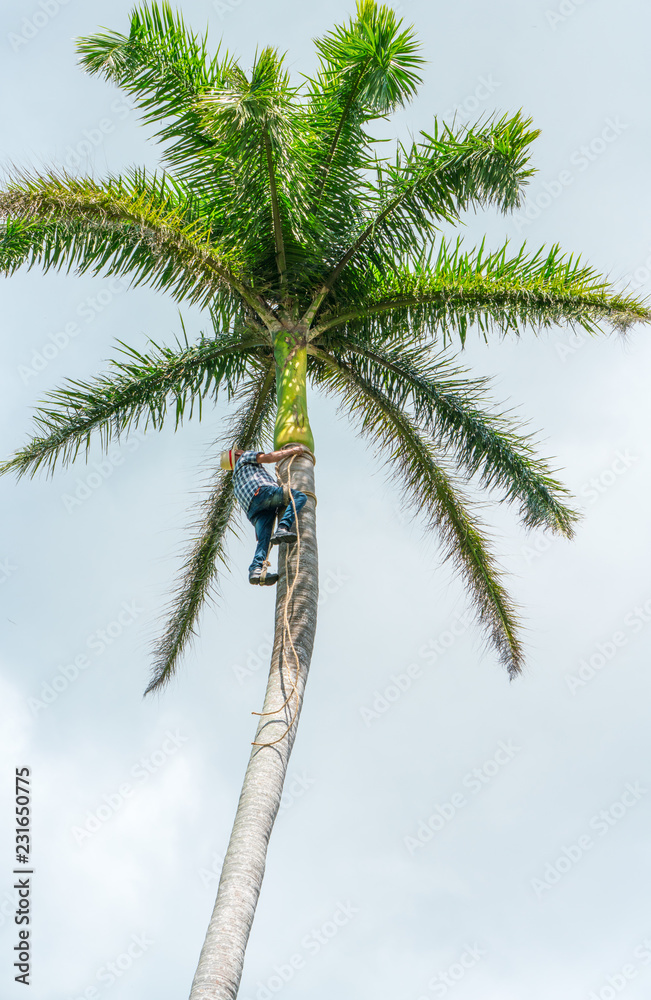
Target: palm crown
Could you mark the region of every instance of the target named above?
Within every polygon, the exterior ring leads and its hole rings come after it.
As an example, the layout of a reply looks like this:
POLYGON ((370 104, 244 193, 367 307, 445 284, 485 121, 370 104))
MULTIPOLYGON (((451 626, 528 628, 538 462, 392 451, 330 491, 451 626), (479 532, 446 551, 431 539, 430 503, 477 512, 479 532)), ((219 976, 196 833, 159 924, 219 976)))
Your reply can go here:
MULTIPOLYGON (((495 412, 484 380, 472 379, 452 361, 447 344, 474 324, 485 334, 569 323, 595 332, 604 324, 621 329, 651 316, 643 302, 615 292, 599 274, 554 247, 534 253, 464 248, 443 238, 440 230, 477 206, 517 207, 530 174, 529 146, 538 133, 518 114, 458 129, 439 123, 409 146, 398 145, 390 158, 379 156, 368 126, 414 96, 422 63, 416 39, 386 7, 360 0, 355 18, 317 41, 319 71, 295 88, 277 51, 262 49, 248 75, 226 52, 209 58, 205 39, 193 34, 167 4, 143 4, 132 13, 129 35, 107 32, 79 41, 81 64, 130 93, 165 150, 160 174, 140 170, 101 181, 54 172, 14 175, 1 196, 0 267, 9 274, 23 264, 127 276, 208 310, 211 330, 192 342, 185 332, 173 347, 154 345, 144 354, 125 346, 108 373, 89 383, 69 382, 36 412, 37 430, 31 441, 1 468, 22 474, 71 462, 97 433, 104 444, 139 424, 159 428, 167 418, 179 425, 220 393, 237 402, 229 438, 241 449, 259 448, 275 419, 274 446, 295 442, 314 447, 307 411, 306 382, 337 397, 363 433, 387 455, 412 498, 461 570, 480 619, 511 675, 521 669, 522 657, 515 613, 463 485, 472 475, 516 504, 523 523, 571 536, 576 517, 566 492, 513 418, 495 412)), ((196 626, 197 616, 214 580, 235 506, 230 474, 218 472, 202 506, 199 536, 187 557, 148 691, 167 681, 196 626)))

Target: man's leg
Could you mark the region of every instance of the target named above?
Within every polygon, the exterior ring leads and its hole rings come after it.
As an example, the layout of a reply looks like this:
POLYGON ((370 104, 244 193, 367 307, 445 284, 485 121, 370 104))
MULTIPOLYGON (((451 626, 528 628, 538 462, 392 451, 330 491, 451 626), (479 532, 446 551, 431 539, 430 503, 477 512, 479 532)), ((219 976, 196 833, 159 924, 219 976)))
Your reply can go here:
MULTIPOLYGON (((269 550, 272 531, 276 512, 275 508, 261 510, 250 518, 254 525, 257 543, 255 554, 252 562, 249 568, 249 577, 261 569, 266 559, 269 550)), ((267 574, 270 576, 275 576, 275 574, 267 574)))
POLYGON ((278 527, 290 529, 294 526, 294 505, 297 513, 299 513, 307 501, 307 495, 297 490, 291 490, 291 494, 293 498, 294 504, 290 501, 279 523, 278 527))
MULTIPOLYGON (((254 496, 247 512, 247 517, 255 527, 257 546, 253 561, 249 569, 249 578, 252 583, 259 582, 260 573, 270 546, 270 539, 277 507, 282 499, 282 489, 271 486, 261 488, 254 496)), ((265 582, 269 584, 277 582, 277 575, 267 572, 265 582)))
POLYGON ((307 495, 297 490, 291 490, 293 501, 288 504, 284 513, 279 522, 278 527, 271 540, 271 544, 278 544, 281 542, 291 542, 296 541, 297 535, 295 525, 294 506, 298 514, 307 501, 307 495))

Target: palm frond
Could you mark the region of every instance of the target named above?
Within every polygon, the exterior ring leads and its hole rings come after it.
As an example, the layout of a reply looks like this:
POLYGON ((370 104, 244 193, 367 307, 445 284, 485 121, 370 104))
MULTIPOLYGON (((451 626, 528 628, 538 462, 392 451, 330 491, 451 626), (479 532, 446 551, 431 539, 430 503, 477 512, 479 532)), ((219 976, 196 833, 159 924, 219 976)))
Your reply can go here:
POLYGON ((625 330, 634 323, 651 321, 651 310, 647 302, 618 291, 594 269, 583 264, 579 256, 563 254, 558 245, 529 254, 524 245, 513 257, 507 256, 508 242, 495 252, 485 252, 484 245, 466 252, 458 241, 454 247, 442 242, 435 262, 427 256, 408 262, 397 262, 391 274, 368 270, 360 286, 358 303, 323 312, 310 335, 316 339, 324 332, 337 330, 344 337, 350 333, 371 343, 380 344, 402 334, 410 345, 430 343, 439 336, 444 344, 456 334, 464 345, 468 330, 474 323, 485 338, 491 332, 520 334, 526 328, 538 331, 560 323, 580 327, 592 333, 600 332, 603 324, 617 330, 625 330))
POLYGON ((6 220, 0 228, 0 269, 11 274, 20 264, 39 264, 46 270, 74 266, 80 272, 133 275, 133 285, 145 283, 167 291, 176 298, 206 306, 216 298, 237 303, 243 302, 268 323, 275 323, 272 313, 240 276, 238 259, 213 241, 210 217, 198 211, 191 195, 185 196, 168 178, 149 177, 139 170, 130 177, 110 178, 102 185, 89 178, 74 178, 64 174, 23 175, 14 177, 6 190, 0 193, 0 219, 6 220))
POLYGON ((486 531, 477 518, 470 513, 468 502, 436 456, 432 445, 419 431, 413 420, 384 393, 346 364, 318 347, 312 360, 312 378, 316 384, 329 391, 335 392, 343 399, 343 411, 357 419, 363 435, 370 438, 379 452, 387 454, 412 506, 424 514, 428 528, 436 528, 448 559, 452 560, 460 572, 468 589, 480 623, 512 678, 523 666, 523 653, 518 634, 518 619, 486 540, 486 531))
POLYGON ((305 210, 300 208, 300 172, 296 148, 289 153, 298 108, 291 105, 297 91, 291 87, 280 57, 273 49, 264 49, 256 58, 249 78, 230 56, 208 58, 206 37, 198 37, 187 29, 180 14, 174 14, 169 4, 143 4, 133 12, 129 36, 112 33, 91 36, 78 42, 83 63, 89 72, 100 73, 126 89, 144 110, 146 123, 164 122, 157 136, 166 146, 163 163, 170 168, 178 182, 200 199, 210 216, 213 237, 239 252, 239 259, 248 261, 250 270, 268 279, 275 274, 274 253, 280 258, 278 270, 285 273, 280 216, 290 217, 287 227, 291 234, 305 210))
POLYGON ((345 268, 363 254, 393 267, 398 256, 420 252, 424 244, 429 246, 439 222, 457 222, 462 211, 474 206, 495 204, 504 212, 518 206, 523 186, 534 171, 528 167, 528 147, 539 133, 530 128, 531 122, 518 114, 463 129, 456 135, 449 126, 435 124, 434 135, 422 134, 426 142, 399 151, 393 164, 377 159, 376 176, 371 198, 367 197, 366 219, 361 230, 331 272, 318 295, 319 302, 333 288, 345 268))
MULTIPOLYGON (((362 127, 365 122, 388 114, 413 97, 421 78, 418 72, 424 61, 418 53, 420 46, 411 27, 400 31, 402 24, 391 9, 368 0, 358 0, 356 16, 315 42, 320 61, 318 73, 309 83, 308 120, 312 126, 310 136, 310 157, 315 169, 315 186, 312 201, 313 212, 332 212, 334 198, 340 203, 346 194, 352 196, 359 183, 358 170, 364 165, 370 140, 362 127)), ((342 203, 337 207, 346 211, 349 206, 342 203)))
POLYGON ((223 87, 207 92, 198 102, 204 129, 213 138, 221 159, 229 165, 227 183, 222 186, 221 198, 232 228, 236 226, 244 243, 248 234, 252 234, 259 245, 260 238, 272 241, 267 252, 273 250, 281 285, 286 285, 287 275, 285 241, 303 229, 307 206, 301 202, 301 165, 292 146, 297 130, 297 110, 291 104, 297 92, 291 86, 282 59, 274 49, 266 48, 257 54, 249 77, 238 67, 233 67, 223 87))
POLYGON ((338 341, 328 350, 333 356, 344 359, 351 371, 382 391, 390 401, 402 411, 410 410, 416 424, 430 435, 436 448, 447 453, 472 476, 478 473, 481 487, 503 489, 506 502, 520 504, 520 519, 526 528, 543 527, 566 537, 572 537, 579 514, 567 505, 572 495, 557 479, 547 463, 536 454, 532 435, 522 433, 522 425, 504 413, 496 413, 486 394, 488 379, 470 379, 446 356, 425 359, 422 350, 407 350, 401 343, 381 348, 372 348, 354 341, 338 341))
POLYGON ((155 138, 166 144, 165 161, 180 175, 211 191, 219 183, 215 175, 220 165, 214 142, 203 128, 197 100, 204 94, 223 85, 234 64, 227 52, 221 57, 219 50, 212 59, 208 54, 206 36, 199 36, 187 28, 181 14, 173 11, 169 3, 142 3, 131 12, 129 35, 108 31, 77 39, 77 49, 81 64, 91 75, 98 75, 116 84, 132 97, 142 112, 145 124, 163 123, 155 138))
MULTIPOLYGON (((235 504, 231 473, 225 472, 216 475, 209 493, 201 507, 200 520, 196 528, 196 540, 184 563, 179 583, 170 608, 170 616, 163 635, 155 648, 153 673, 145 694, 161 689, 170 680, 183 652, 195 634, 196 622, 216 578, 219 561, 225 562, 225 537, 234 512, 235 504)), ((274 400, 275 367, 272 361, 253 379, 241 388, 241 405, 232 422, 229 443, 244 450, 257 448, 268 431, 274 400)))
POLYGON ((176 349, 152 343, 153 350, 145 354, 122 344, 125 360, 113 361, 109 371, 92 382, 70 381, 46 397, 46 405, 37 409, 35 417, 37 432, 27 445, 0 467, 0 474, 11 471, 32 476, 43 466, 50 475, 58 464, 65 467, 75 460, 81 450, 89 451, 92 438, 97 435, 105 451, 111 442, 138 425, 160 429, 172 403, 176 428, 196 410, 200 416, 204 399, 216 400, 220 389, 232 397, 238 384, 248 372, 264 365, 271 352, 255 335, 243 336, 242 331, 216 338, 203 338, 196 344, 190 345, 186 337, 177 343, 176 349))
POLYGON ((419 54, 420 46, 412 27, 400 30, 402 23, 391 8, 378 4, 372 0, 358 0, 355 18, 350 18, 347 24, 336 26, 321 38, 314 41, 320 61, 319 75, 311 82, 317 93, 334 101, 341 107, 356 101, 367 120, 386 115, 413 98, 422 79, 419 72, 425 61, 419 54))

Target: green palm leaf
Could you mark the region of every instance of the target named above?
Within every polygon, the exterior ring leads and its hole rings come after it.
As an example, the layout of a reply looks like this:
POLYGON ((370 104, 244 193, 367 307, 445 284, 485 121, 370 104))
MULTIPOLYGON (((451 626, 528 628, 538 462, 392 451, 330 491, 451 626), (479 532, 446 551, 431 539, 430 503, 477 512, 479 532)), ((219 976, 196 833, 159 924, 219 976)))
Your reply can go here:
POLYGON ((356 292, 360 304, 332 308, 322 313, 310 336, 315 340, 322 333, 335 330, 345 337, 349 331, 359 338, 378 344, 402 335, 410 345, 431 343, 438 337, 444 344, 455 335, 464 343, 469 330, 474 324, 485 337, 492 331, 518 333, 527 328, 537 331, 561 323, 581 327, 592 333, 600 331, 602 323, 622 331, 634 323, 651 319, 648 303, 615 290, 603 276, 574 256, 563 254, 557 245, 528 254, 524 245, 514 257, 507 257, 508 243, 496 252, 485 252, 483 243, 478 249, 464 251, 459 243, 452 247, 443 241, 433 266, 428 257, 396 264, 391 274, 367 271, 356 292))
POLYGON ((395 164, 376 161, 376 183, 368 187, 366 216, 360 230, 326 279, 315 300, 319 306, 347 267, 363 254, 384 269, 394 270, 396 257, 421 251, 423 244, 431 242, 437 223, 458 221, 461 211, 473 206, 495 204, 505 212, 519 204, 522 186, 533 171, 526 168, 528 146, 538 133, 529 130, 530 123, 517 115, 511 118, 506 117, 477 129, 464 129, 458 137, 446 126, 436 127, 434 136, 425 135, 427 145, 414 145, 406 155, 397 154, 395 164))
POLYGON ((123 345, 123 353, 128 360, 113 361, 109 372, 90 383, 72 381, 47 396, 48 406, 38 407, 35 417, 37 433, 26 446, 0 467, 0 473, 11 471, 32 476, 43 466, 51 475, 58 463, 65 467, 75 460, 82 448, 88 453, 93 436, 98 436, 105 451, 113 440, 140 424, 158 429, 162 427, 171 401, 176 427, 196 409, 200 417, 204 399, 216 400, 221 389, 231 398, 244 375, 263 365, 267 370, 270 353, 254 335, 244 339, 241 333, 208 339, 203 337, 196 346, 178 341, 176 350, 153 344, 154 350, 146 354, 123 345))
POLYGON ((523 664, 523 650, 517 633, 518 620, 486 541, 486 529, 470 512, 468 503, 441 464, 432 445, 419 431, 414 421, 383 392, 348 365, 322 350, 316 348, 311 378, 320 386, 337 393, 343 401, 342 411, 358 419, 362 433, 372 441, 380 453, 387 455, 404 489, 406 502, 425 516, 428 527, 435 529, 441 539, 447 559, 451 559, 461 573, 476 611, 479 623, 483 626, 489 640, 511 677, 520 672, 523 664))
POLYGON ((371 138, 362 130, 365 122, 389 113, 412 97, 421 81, 418 71, 424 61, 418 54, 419 44, 412 29, 400 30, 401 24, 391 9, 366 2, 357 2, 357 17, 315 41, 321 64, 317 76, 309 81, 308 132, 309 155, 314 167, 313 211, 322 217, 330 215, 330 229, 335 230, 334 219, 347 220, 353 192, 360 180, 359 171, 366 166, 371 138))
POLYGON ((338 341, 329 353, 344 359, 350 370, 366 382, 379 388, 395 406, 413 413, 416 424, 430 435, 436 448, 451 456, 471 476, 478 474, 482 487, 502 489, 506 502, 519 502, 521 522, 528 528, 544 527, 567 537, 572 537, 579 514, 568 506, 569 491, 556 480, 547 463, 537 456, 531 435, 522 435, 522 425, 502 413, 496 413, 485 392, 489 380, 460 378, 462 371, 447 357, 424 358, 421 350, 407 350, 399 344, 370 349, 362 342, 338 341))
POLYGON ((281 286, 285 286, 287 279, 286 239, 299 240, 304 229, 307 210, 301 178, 301 164, 297 157, 295 136, 300 130, 300 114, 292 104, 297 92, 290 85, 288 75, 276 50, 267 48, 257 55, 249 77, 238 67, 233 67, 225 86, 205 94, 198 103, 204 128, 214 139, 220 155, 229 165, 228 184, 224 185, 231 228, 235 222, 242 242, 246 241, 246 233, 254 233, 258 242, 261 233, 267 230, 274 243, 267 244, 266 257, 274 254, 281 286))
POLYGON ((132 10, 129 35, 110 31, 79 39, 77 45, 80 62, 87 72, 115 83, 131 96, 142 110, 145 124, 163 124, 156 136, 165 146, 165 162, 174 168, 178 176, 213 192, 218 182, 214 172, 220 161, 213 140, 204 132, 197 102, 201 95, 223 85, 234 63, 226 52, 222 59, 219 52, 212 58, 208 57, 206 36, 198 36, 186 27, 182 15, 173 11, 169 3, 144 3, 132 10))
POLYGON ((0 269, 10 274, 23 264, 40 264, 44 270, 76 267, 78 272, 133 275, 133 285, 145 284, 168 291, 176 298, 205 306, 219 298, 225 303, 246 303, 254 312, 273 324, 273 315, 240 275, 240 266, 234 255, 214 242, 211 217, 190 193, 184 193, 168 178, 148 177, 144 171, 137 171, 130 177, 109 178, 102 185, 89 178, 75 179, 64 174, 24 175, 15 177, 0 197, 0 261, 0 269))

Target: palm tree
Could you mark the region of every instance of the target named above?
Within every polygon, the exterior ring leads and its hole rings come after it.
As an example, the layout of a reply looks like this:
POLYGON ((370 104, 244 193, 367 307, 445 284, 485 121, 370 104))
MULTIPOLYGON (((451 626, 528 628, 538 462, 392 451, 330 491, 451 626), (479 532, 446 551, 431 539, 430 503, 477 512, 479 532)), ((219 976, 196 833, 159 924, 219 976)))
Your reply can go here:
MULTIPOLYGON (((79 40, 78 50, 83 68, 123 87, 166 148, 160 174, 137 170, 101 181, 60 172, 15 173, 0 196, 0 266, 8 275, 24 264, 126 276, 206 309, 210 331, 191 341, 185 329, 173 347, 154 344, 145 354, 124 346, 108 373, 90 382, 68 382, 37 410, 35 435, 0 470, 29 475, 70 463, 98 436, 103 446, 139 425, 156 429, 171 418, 177 427, 221 394, 237 404, 224 442, 243 449, 260 449, 272 434, 276 450, 299 443, 314 451, 307 406, 306 383, 335 396, 359 429, 392 465, 407 499, 436 531, 460 572, 487 638, 512 677, 524 662, 516 613, 467 492, 468 479, 516 504, 522 523, 571 537, 577 516, 566 492, 514 417, 496 412, 485 383, 460 368, 448 345, 474 325, 485 335, 568 324, 593 332, 651 319, 645 304, 612 288, 601 275, 558 250, 469 249, 440 235, 468 209, 495 205, 505 213, 518 206, 530 174, 529 148, 538 133, 518 114, 459 128, 439 123, 409 146, 398 145, 390 158, 377 155, 369 126, 412 98, 420 81, 418 43, 390 9, 360 0, 355 17, 317 41, 318 72, 294 88, 276 50, 260 50, 248 75, 225 51, 210 59, 205 38, 192 33, 168 4, 143 4, 132 13, 129 35, 107 32, 79 40)), ((268 685, 207 936, 192 989, 191 1000, 235 998, 264 870, 265 856, 296 731, 316 628, 317 561, 314 501, 301 513, 299 546, 280 560, 274 646, 268 685)), ((201 507, 199 528, 182 570, 147 692, 159 690, 169 681, 193 635, 204 602, 216 579, 236 510, 230 474, 218 471, 201 507)), ((313 464, 308 454, 282 463, 284 479, 314 495, 313 464)))

